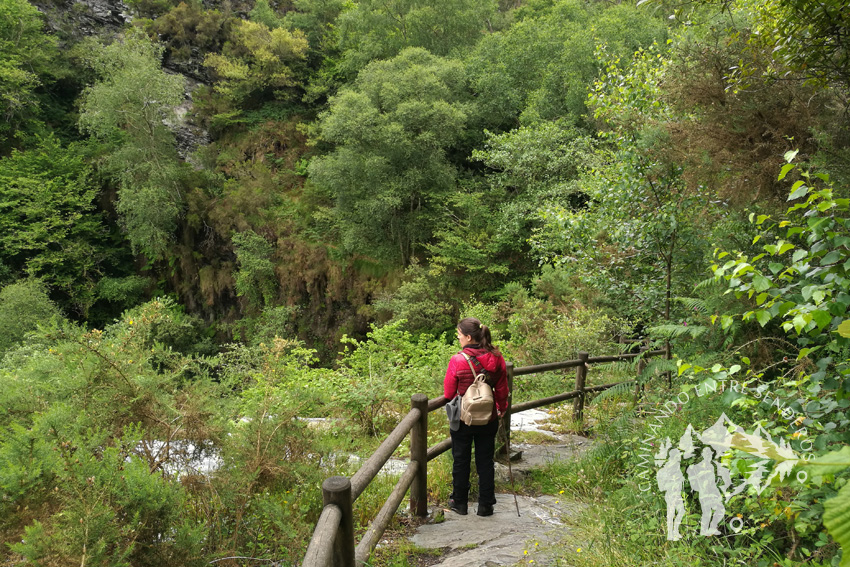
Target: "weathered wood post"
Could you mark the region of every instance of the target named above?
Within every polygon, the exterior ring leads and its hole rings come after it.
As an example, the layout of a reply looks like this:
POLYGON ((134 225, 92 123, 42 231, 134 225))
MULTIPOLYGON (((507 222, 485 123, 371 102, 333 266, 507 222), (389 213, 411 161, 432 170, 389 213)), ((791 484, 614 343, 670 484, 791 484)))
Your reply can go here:
POLYGON ((643 354, 648 351, 649 347, 641 345, 640 350, 641 355, 638 360, 637 373, 635 380, 634 402, 636 405, 641 396, 643 388, 640 382, 640 377, 643 373, 647 365, 647 361, 643 354))
POLYGON ((355 567, 353 513, 351 483, 347 477, 335 476, 326 479, 322 484, 323 500, 323 505, 334 504, 341 510, 342 514, 338 531, 334 540, 333 567, 355 567))
POLYGON ((418 469, 410 489, 410 510, 412 514, 423 518, 428 515, 427 498, 427 454, 428 406, 429 398, 424 394, 414 394, 411 398, 411 408, 420 410, 420 417, 414 424, 411 431, 410 460, 418 464, 418 469))
POLYGON ((503 432, 503 440, 505 444, 503 448, 504 452, 508 459, 512 456, 509 454, 511 431, 510 426, 512 402, 513 385, 514 377, 514 362, 506 362, 506 370, 509 393, 508 391, 507 409, 501 419, 500 426, 503 432))
POLYGON ((575 390, 580 392, 579 396, 575 397, 573 410, 574 418, 583 428, 583 411, 585 403, 585 394, 584 390, 585 386, 588 366, 587 361, 589 357, 589 353, 585 352, 579 352, 578 356, 581 363, 576 370, 575 390))

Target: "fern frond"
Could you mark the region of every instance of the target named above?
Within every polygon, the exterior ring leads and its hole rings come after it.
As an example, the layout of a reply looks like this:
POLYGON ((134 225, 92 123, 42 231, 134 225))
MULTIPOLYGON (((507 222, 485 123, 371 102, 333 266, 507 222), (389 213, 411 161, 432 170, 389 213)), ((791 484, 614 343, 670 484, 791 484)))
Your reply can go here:
POLYGON ((614 398, 630 394, 634 385, 630 383, 621 383, 596 394, 591 401, 604 400, 610 398, 614 398))
POLYGON ((706 304, 705 300, 699 298, 685 297, 677 297, 672 300, 681 304, 689 311, 695 311, 704 315, 709 315, 710 311, 706 304))
POLYGON ((721 288, 721 282, 717 280, 714 276, 708 278, 699 282, 694 286, 694 290, 701 290, 710 288, 716 286, 721 288))
POLYGON ((670 340, 679 338, 684 336, 688 336, 692 338, 696 338, 704 334, 708 328, 700 325, 690 325, 665 324, 649 328, 648 333, 654 337, 670 340))

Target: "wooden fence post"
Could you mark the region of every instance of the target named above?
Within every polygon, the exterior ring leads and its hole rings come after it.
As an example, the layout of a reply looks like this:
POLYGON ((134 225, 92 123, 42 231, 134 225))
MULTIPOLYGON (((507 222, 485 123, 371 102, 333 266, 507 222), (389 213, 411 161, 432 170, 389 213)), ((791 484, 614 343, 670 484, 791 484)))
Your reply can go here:
POLYGON ((578 356, 581 363, 576 369, 576 373, 575 390, 580 392, 579 396, 575 398, 573 410, 574 418, 583 428, 583 411, 585 403, 585 395, 584 390, 586 381, 587 369, 587 361, 589 357, 589 353, 585 352, 579 352, 578 356))
POLYGON ((637 370, 637 375, 635 378, 635 382, 634 403, 636 404, 641 396, 643 388, 640 382, 639 377, 644 371, 647 365, 646 358, 642 355, 650 349, 646 346, 642 346, 640 349, 641 356, 638 361, 637 370))
POLYGON ((323 500, 323 505, 334 504, 341 510, 342 514, 338 531, 334 540, 333 567, 355 567, 353 516, 351 482, 347 477, 335 476, 326 479, 322 484, 323 500))
POLYGON ((428 515, 427 498, 427 456, 428 406, 429 398, 424 394, 414 394, 411 398, 411 408, 421 410, 420 418, 413 426, 411 430, 410 457, 411 461, 416 462, 418 469, 410 489, 410 510, 412 514, 423 518, 428 515))
POLYGON ((508 459, 512 458, 509 453, 511 432, 510 423, 511 417, 512 399, 514 376, 514 362, 506 362, 506 370, 508 386, 508 394, 507 407, 505 413, 501 419, 500 426, 503 432, 503 439, 505 443, 503 450, 508 459))

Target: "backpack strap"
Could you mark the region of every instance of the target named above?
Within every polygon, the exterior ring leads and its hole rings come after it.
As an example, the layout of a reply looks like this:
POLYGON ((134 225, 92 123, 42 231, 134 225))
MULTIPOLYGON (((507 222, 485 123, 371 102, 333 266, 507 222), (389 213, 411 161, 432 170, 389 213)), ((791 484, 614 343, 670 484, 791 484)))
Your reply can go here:
MULTIPOLYGON (((475 358, 468 355, 464 352, 462 352, 463 355, 467 362, 472 373, 473 379, 474 380, 475 380, 478 374, 475 370, 470 359, 475 358)), ((478 362, 477 359, 476 362, 478 362)))
POLYGON ((485 383, 492 387, 492 385, 490 382, 490 374, 477 359, 475 356, 469 355, 462 351, 461 353, 464 357, 469 365, 474 381, 479 374, 483 374, 485 383), (474 360, 475 365, 479 367, 479 371, 476 371, 472 364, 474 360))

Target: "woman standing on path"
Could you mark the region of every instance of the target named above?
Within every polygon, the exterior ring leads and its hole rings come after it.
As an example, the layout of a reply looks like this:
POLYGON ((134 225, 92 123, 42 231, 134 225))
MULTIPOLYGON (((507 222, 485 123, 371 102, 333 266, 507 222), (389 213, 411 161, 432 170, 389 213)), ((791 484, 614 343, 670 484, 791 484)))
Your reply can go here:
POLYGON ((475 447, 475 461, 479 484, 479 503, 477 513, 480 517, 493 515, 493 507, 495 503, 494 461, 495 441, 500 418, 507 410, 508 387, 505 361, 498 349, 493 345, 489 329, 476 318, 468 317, 460 321, 457 326, 457 336, 463 351, 453 356, 449 363, 444 382, 444 395, 447 400, 463 395, 474 380, 474 375, 464 354, 477 360, 489 374, 489 381, 493 389, 495 406, 490 420, 487 424, 469 426, 461 422, 458 431, 451 431, 453 463, 453 491, 449 501, 449 508, 459 514, 466 515, 468 511, 468 500, 471 457, 473 443, 475 447))

